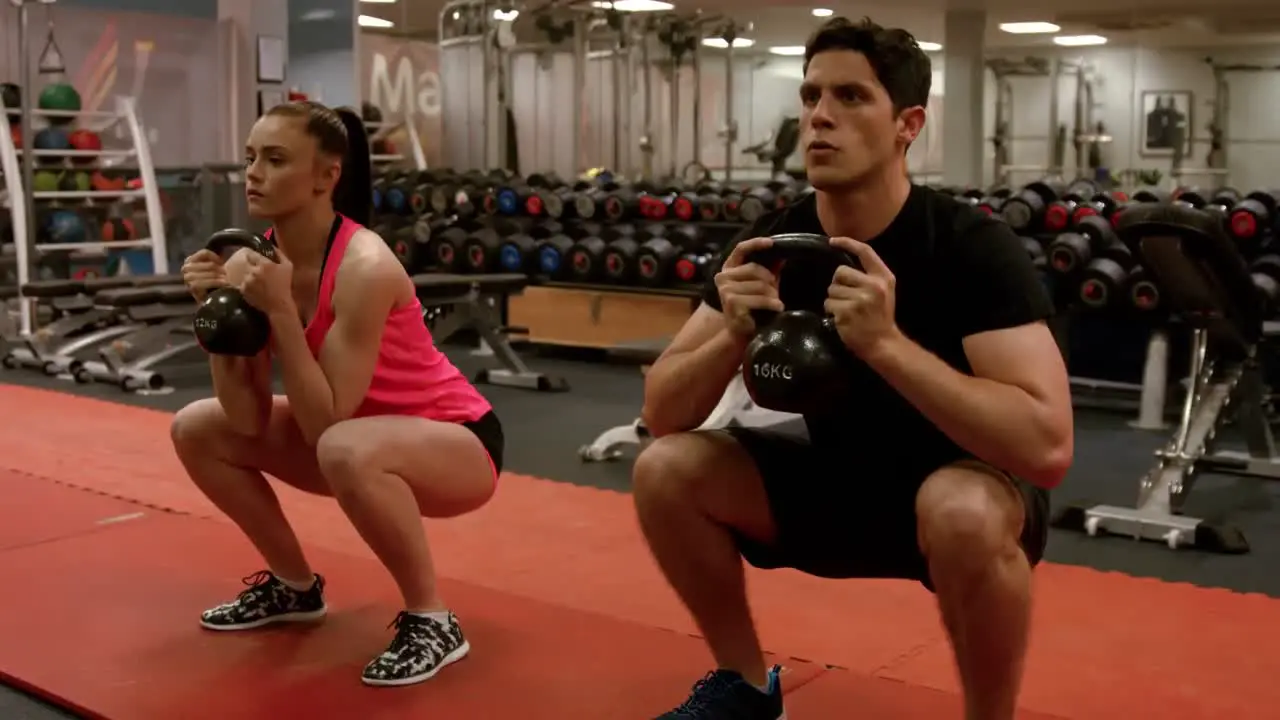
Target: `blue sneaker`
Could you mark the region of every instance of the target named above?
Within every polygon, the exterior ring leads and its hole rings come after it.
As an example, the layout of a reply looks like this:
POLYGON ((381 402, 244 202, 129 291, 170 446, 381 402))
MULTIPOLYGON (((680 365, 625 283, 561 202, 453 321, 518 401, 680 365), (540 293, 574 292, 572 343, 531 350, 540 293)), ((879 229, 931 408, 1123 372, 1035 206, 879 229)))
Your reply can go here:
POLYGON ((678 707, 660 716, 655 720, 782 720, 786 718, 779 675, 781 667, 775 666, 768 671, 767 693, 762 691, 742 678, 739 673, 727 670, 717 670, 709 673, 695 684, 688 699, 678 707))

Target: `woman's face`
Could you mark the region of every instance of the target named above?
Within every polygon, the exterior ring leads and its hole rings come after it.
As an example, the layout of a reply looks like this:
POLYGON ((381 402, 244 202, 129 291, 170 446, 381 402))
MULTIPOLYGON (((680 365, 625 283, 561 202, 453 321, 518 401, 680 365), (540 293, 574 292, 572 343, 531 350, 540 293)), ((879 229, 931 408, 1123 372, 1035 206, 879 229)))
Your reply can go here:
POLYGON ((340 173, 340 160, 319 151, 316 139, 306 133, 304 119, 269 114, 259 119, 252 128, 246 146, 245 166, 246 178, 246 196, 249 214, 255 218, 270 219, 295 213, 311 203, 322 200, 327 203, 340 173))

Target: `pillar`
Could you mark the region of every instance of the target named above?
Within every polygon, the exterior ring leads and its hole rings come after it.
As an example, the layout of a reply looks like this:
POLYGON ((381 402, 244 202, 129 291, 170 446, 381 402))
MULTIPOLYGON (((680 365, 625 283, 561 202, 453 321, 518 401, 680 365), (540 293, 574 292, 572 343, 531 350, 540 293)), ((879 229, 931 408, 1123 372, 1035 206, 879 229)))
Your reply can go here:
POLYGON ((952 10, 945 13, 943 48, 944 112, 942 146, 943 162, 943 182, 948 185, 981 186, 983 178, 983 162, 985 155, 984 98, 985 77, 984 42, 987 20, 985 12, 973 10, 952 10))
POLYGON ((287 93, 289 87, 287 64, 285 83, 258 83, 258 52, 259 38, 274 38, 284 42, 284 58, 288 57, 289 14, 287 2, 256 0, 218 0, 218 16, 221 29, 220 45, 223 82, 219 94, 221 112, 225 113, 219 145, 219 159, 225 162, 239 162, 243 157, 243 144, 250 128, 259 115, 258 108, 259 90, 287 93))

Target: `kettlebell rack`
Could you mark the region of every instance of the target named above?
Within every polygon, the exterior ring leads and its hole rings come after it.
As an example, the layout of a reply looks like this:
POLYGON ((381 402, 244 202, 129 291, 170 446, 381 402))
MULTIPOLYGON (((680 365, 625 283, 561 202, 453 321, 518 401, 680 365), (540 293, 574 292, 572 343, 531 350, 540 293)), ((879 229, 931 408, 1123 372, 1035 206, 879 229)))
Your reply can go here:
MULTIPOLYGON (((149 146, 132 97, 117 97, 115 111, 54 111, 35 108, 30 90, 32 78, 30 35, 30 5, 52 5, 54 0, 9 0, 16 5, 18 16, 19 84, 22 88, 20 109, 22 149, 15 146, 11 133, 0 133, 0 169, 3 173, 3 192, 0 196, 0 208, 7 208, 12 218, 19 290, 35 276, 35 263, 40 253, 142 248, 151 248, 155 274, 168 274, 164 215, 149 146), (35 201, 73 202, 118 201, 138 199, 144 200, 149 238, 115 242, 37 243, 35 201), (134 159, 141 187, 137 189, 33 192, 35 165, 38 158, 69 160, 134 159), (90 120, 98 133, 124 122, 132 147, 112 150, 33 150, 38 118, 46 125, 51 120, 90 120)), ((34 301, 21 296, 20 332, 24 337, 32 332, 34 301)), ((7 115, 13 108, 6 108, 0 97, 0 115, 7 115)))

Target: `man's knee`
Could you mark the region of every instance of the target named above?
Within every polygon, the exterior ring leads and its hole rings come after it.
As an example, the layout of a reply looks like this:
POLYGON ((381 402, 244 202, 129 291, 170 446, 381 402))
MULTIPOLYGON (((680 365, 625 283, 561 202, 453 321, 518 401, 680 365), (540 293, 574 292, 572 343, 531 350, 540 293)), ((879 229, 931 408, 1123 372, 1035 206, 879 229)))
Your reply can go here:
POLYGON ((679 433, 664 436, 655 440, 642 450, 634 462, 632 476, 634 501, 641 507, 648 505, 678 503, 692 504, 694 500, 693 487, 708 470, 704 440, 693 433, 679 433))
POLYGON ((965 568, 977 569, 998 556, 1017 549, 1025 516, 1021 498, 1011 480, 994 469, 974 464, 959 464, 945 467, 933 473, 924 483, 916 497, 916 511, 921 550, 933 565, 952 566, 961 571, 965 568))
POLYGON ((209 453, 211 449, 217 447, 222 437, 228 430, 227 419, 219 401, 215 398, 207 398, 190 403, 176 413, 171 422, 170 432, 173 445, 179 455, 185 457, 201 453, 209 453))

